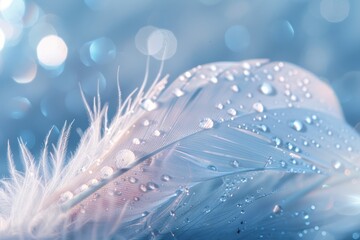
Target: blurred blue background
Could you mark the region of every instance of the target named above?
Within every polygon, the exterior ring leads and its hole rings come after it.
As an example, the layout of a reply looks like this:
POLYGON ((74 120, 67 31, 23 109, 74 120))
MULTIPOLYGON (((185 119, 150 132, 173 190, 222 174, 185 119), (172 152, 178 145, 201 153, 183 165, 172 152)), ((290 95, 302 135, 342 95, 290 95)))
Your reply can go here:
POLYGON ((70 151, 75 149, 80 134, 88 125, 88 119, 80 96, 79 82, 89 100, 95 95, 98 81, 103 101, 109 102, 112 114, 117 106, 116 80, 118 67, 123 96, 127 95, 143 81, 147 56, 151 56, 150 67, 152 80, 158 72, 161 58, 165 59, 164 74, 169 72, 171 80, 184 71, 197 65, 217 61, 237 61, 254 58, 263 58, 293 62, 313 72, 333 86, 342 104, 346 118, 350 125, 360 129, 360 1, 352 0, 186 0, 138 0, 130 1, 108 0, 63 0, 59 1, 37 0, 0 0, 0 176, 7 176, 6 149, 8 139, 18 160, 17 140, 21 137, 34 154, 38 155, 46 135, 51 127, 55 125, 51 140, 55 144, 58 133, 65 121, 70 122, 75 119, 69 145, 70 151))

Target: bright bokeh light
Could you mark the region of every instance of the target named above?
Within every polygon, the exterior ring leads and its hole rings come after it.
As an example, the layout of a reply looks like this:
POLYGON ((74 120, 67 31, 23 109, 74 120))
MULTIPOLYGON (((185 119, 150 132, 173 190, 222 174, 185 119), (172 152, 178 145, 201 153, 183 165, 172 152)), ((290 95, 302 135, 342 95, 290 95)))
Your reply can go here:
POLYGON ((55 35, 48 35, 41 39, 37 46, 37 56, 40 63, 46 67, 57 67, 64 63, 65 59, 66 61, 68 51, 67 46, 63 39, 55 35))
POLYGON ((3 11, 7 9, 11 4, 13 0, 0 0, 0 11, 3 11))
POLYGON ((3 11, 8 8, 11 4, 13 0, 0 0, 0 11, 3 11))
POLYGON ((6 38, 4 32, 3 33, 2 29, 0 29, 0 52, 2 50, 5 44, 6 38))

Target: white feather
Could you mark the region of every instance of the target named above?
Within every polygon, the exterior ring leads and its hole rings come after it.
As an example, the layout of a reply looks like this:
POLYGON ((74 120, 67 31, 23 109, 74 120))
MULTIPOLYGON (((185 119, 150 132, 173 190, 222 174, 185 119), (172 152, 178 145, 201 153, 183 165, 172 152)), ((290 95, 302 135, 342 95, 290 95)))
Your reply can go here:
POLYGON ((66 144, 70 128, 65 124, 56 147, 48 154, 46 137, 44 150, 38 165, 22 141, 20 145, 25 169, 23 174, 16 170, 9 150, 9 166, 10 178, 1 180, 0 197, 0 239, 137 239, 141 238, 208 239, 298 238, 315 239, 320 232, 326 232, 330 236, 343 238, 357 227, 352 221, 360 212, 356 203, 359 191, 353 189, 358 180, 359 136, 344 122, 339 105, 333 92, 328 86, 306 71, 288 63, 270 63, 265 60, 254 60, 238 63, 225 62, 199 66, 183 74, 168 87, 164 89, 167 78, 155 82, 145 94, 144 90, 147 77, 137 94, 131 94, 119 108, 113 120, 108 125, 107 106, 101 107, 100 96, 94 99, 93 110, 86 104, 91 122, 89 127, 82 137, 75 154, 66 162, 66 144), (342 228, 333 228, 339 224, 347 224, 342 228))

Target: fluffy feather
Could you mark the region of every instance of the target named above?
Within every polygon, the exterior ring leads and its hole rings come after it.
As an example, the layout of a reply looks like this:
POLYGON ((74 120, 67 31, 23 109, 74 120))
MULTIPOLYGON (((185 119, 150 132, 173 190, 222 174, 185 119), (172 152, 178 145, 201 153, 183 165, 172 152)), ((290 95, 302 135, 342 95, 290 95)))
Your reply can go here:
POLYGON ((183 74, 165 89, 166 78, 153 84, 148 91, 144 92, 146 80, 136 95, 132 94, 120 106, 113 120, 108 125, 106 105, 102 109, 99 96, 94 99, 93 110, 87 105, 91 125, 84 134, 74 155, 66 162, 66 144, 70 128, 65 124, 56 147, 48 154, 46 137, 44 149, 38 165, 22 141, 20 145, 25 170, 22 174, 15 169, 9 147, 9 164, 10 178, 1 180, 0 197, 0 239, 137 239, 141 238, 206 239, 301 238, 312 239, 324 236, 338 238, 348 237, 357 226, 354 220, 360 213, 357 185, 360 137, 343 121, 342 113, 333 91, 309 72, 287 63, 270 63, 265 60, 253 60, 239 63, 225 62, 199 66, 183 74))

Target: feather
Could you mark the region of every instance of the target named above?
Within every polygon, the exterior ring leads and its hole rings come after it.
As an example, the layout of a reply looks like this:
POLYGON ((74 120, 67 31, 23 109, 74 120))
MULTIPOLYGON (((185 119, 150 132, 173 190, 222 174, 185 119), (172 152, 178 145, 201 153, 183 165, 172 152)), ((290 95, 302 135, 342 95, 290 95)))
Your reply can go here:
POLYGON ((38 165, 24 144, 20 143, 25 170, 22 174, 15 169, 9 147, 9 166, 10 178, 1 180, 0 197, 0 239, 225 239, 284 238, 320 239, 325 236, 335 239, 349 237, 358 226, 355 220, 360 213, 357 185, 359 180, 358 166, 360 139, 354 130, 345 123, 339 104, 331 88, 307 71, 291 64, 264 60, 253 60, 241 62, 222 62, 199 66, 184 73, 165 89, 167 78, 155 81, 148 91, 144 92, 147 77, 137 93, 133 92, 120 106, 113 120, 108 125, 107 106, 101 107, 100 96, 94 98, 93 111, 86 102, 91 125, 83 134, 76 152, 66 161, 66 143, 71 128, 65 124, 57 145, 48 155, 48 136, 38 165))

